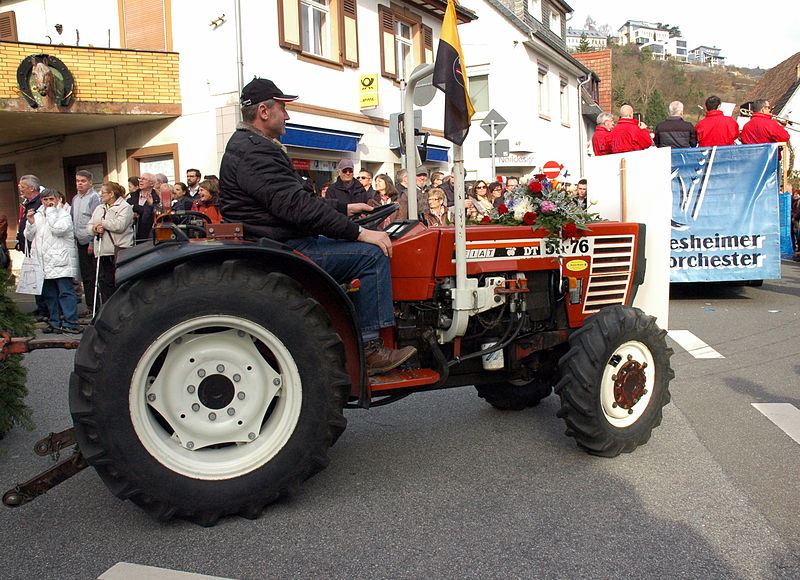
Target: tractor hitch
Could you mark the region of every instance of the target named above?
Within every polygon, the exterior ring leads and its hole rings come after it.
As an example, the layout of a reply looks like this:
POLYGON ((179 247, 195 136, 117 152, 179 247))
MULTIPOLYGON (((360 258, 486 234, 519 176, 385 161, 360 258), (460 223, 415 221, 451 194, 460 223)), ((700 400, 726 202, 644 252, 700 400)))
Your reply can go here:
POLYGON ((89 466, 75 442, 73 427, 59 433, 52 433, 47 437, 37 442, 34 446, 34 451, 41 456, 49 455, 58 463, 26 482, 15 486, 3 494, 2 503, 8 507, 17 507, 28 503, 79 472, 89 466), (74 445, 74 452, 68 457, 58 462, 61 450, 74 445))

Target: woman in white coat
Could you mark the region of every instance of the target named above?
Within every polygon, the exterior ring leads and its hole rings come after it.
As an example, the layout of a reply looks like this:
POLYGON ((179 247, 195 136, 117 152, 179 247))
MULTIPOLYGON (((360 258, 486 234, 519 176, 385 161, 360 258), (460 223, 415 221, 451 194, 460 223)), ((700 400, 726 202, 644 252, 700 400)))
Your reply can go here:
POLYGON ((41 194, 42 204, 37 211, 29 210, 27 214, 28 224, 23 235, 32 243, 31 255, 42 265, 44 272, 44 281, 42 289, 42 297, 48 309, 49 319, 49 327, 44 329, 45 333, 63 332, 80 333, 77 321, 77 300, 72 280, 76 276, 74 239, 72 219, 69 210, 59 205, 56 192, 46 189, 41 194))
POLYGON ((89 232, 95 234, 94 249, 94 254, 100 262, 98 282, 101 302, 105 303, 116 290, 115 281, 116 259, 119 250, 133 245, 133 208, 125 199, 125 190, 121 185, 115 182, 104 182, 101 189, 101 204, 95 208, 87 227, 89 232))

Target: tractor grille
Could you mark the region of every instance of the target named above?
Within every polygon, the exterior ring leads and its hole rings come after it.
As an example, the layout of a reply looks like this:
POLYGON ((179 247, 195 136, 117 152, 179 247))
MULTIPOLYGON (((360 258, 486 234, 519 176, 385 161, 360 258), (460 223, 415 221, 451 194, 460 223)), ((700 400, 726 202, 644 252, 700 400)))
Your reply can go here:
POLYGON ((609 305, 624 304, 627 298, 633 273, 633 259, 635 236, 631 235, 616 235, 594 237, 594 242, 589 280, 583 310, 583 314, 592 314, 609 305))

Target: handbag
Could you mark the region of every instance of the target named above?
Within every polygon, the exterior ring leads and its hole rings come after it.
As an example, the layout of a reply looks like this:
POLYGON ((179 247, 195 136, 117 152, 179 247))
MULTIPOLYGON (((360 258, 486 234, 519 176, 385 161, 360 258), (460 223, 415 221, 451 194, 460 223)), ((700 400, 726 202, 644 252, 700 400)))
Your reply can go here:
POLYGON ((16 290, 17 293, 24 294, 41 295, 45 275, 42 265, 28 254, 26 254, 23 260, 16 290))

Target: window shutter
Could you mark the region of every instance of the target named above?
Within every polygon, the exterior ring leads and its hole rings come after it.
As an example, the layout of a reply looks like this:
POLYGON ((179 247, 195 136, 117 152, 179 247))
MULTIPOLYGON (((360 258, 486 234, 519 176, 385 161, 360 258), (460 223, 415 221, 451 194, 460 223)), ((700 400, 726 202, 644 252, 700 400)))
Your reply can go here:
POLYGON ((0 40, 7 41, 18 41, 15 14, 14 10, 6 12, 0 13, 0 40))
POLYGON ((357 67, 359 63, 357 24, 357 0, 343 0, 342 5, 344 39, 342 55, 342 60, 343 64, 353 67, 357 67))
POLYGON ((423 63, 434 63, 433 48, 433 32, 431 28, 423 25, 422 27, 423 43, 423 63))
POLYGON ((122 12, 125 48, 147 50, 167 50, 166 10, 164 0, 123 0, 122 7, 122 12))
POLYGON ((381 51, 381 75, 396 81, 397 73, 395 53, 394 20, 394 15, 388 8, 378 5, 379 12, 380 34, 381 41, 380 45, 381 51))
POLYGON ((294 50, 301 50, 300 23, 300 4, 299 0, 278 0, 279 46, 294 50))

